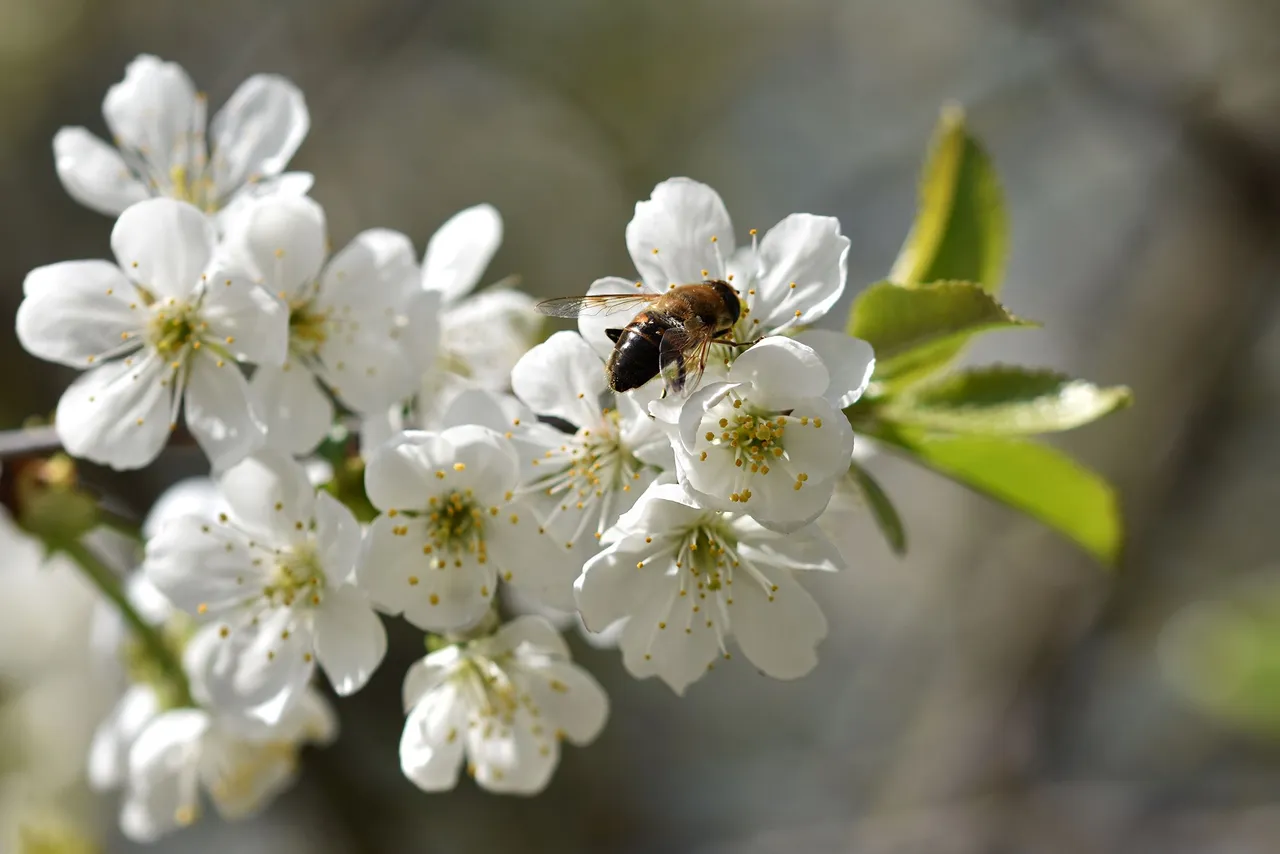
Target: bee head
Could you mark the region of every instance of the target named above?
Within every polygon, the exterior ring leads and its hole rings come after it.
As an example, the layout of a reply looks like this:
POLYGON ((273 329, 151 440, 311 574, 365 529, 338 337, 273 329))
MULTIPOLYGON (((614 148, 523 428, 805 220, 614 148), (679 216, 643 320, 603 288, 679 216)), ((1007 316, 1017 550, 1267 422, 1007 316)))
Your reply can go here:
POLYGON ((728 326, 736 324, 740 316, 742 304, 738 293, 733 287, 723 280, 712 280, 707 283, 717 290, 724 304, 725 312, 729 321, 728 326))

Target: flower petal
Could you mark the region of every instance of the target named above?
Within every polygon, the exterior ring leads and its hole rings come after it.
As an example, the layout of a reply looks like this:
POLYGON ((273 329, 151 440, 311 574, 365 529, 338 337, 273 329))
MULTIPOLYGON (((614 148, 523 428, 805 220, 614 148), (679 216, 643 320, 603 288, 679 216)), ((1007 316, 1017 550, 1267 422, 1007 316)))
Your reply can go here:
POLYGON ((452 464, 446 468, 446 476, 440 480, 451 490, 472 490, 478 503, 493 504, 504 500, 505 493, 515 489, 519 476, 519 462, 512 442, 496 431, 476 425, 463 425, 444 430, 440 435, 452 445, 454 453, 452 464))
POLYGON ((336 396, 351 409, 359 413, 371 413, 383 410, 411 394, 418 379, 405 349, 393 336, 393 322, 390 318, 373 323, 358 323, 358 328, 353 327, 351 321, 345 321, 333 327, 330 336, 321 346, 317 371, 336 396))
POLYGON ((154 690, 149 685, 135 684, 128 688, 107 717, 97 727, 88 753, 87 776, 90 787, 100 791, 116 788, 126 781, 128 752, 139 733, 160 711, 159 700, 154 690))
POLYGON ((287 302, 308 294, 307 288, 319 275, 327 254, 327 229, 324 211, 316 202, 304 196, 274 196, 257 202, 248 209, 229 246, 231 256, 253 274, 258 282, 272 294, 287 302))
POLYGON ((734 521, 733 525, 740 534, 739 549, 740 553, 756 564, 764 564, 787 570, 808 570, 833 571, 846 568, 846 563, 838 548, 818 525, 811 524, 785 534, 766 529, 747 517, 742 517, 734 521))
POLYGON ((192 676, 193 688, 199 683, 213 707, 239 715, 247 715, 269 726, 277 724, 302 697, 315 669, 312 653, 315 639, 307 624, 297 619, 297 614, 288 607, 277 607, 254 613, 244 613, 223 623, 212 623, 199 630, 200 644, 193 639, 184 657, 184 664, 192 676))
POLYGON ((212 724, 210 716, 202 710, 185 708, 168 711, 153 719, 133 744, 129 752, 129 787, 121 812, 121 829, 132 841, 149 842, 180 826, 184 817, 196 817, 199 807, 198 776, 203 742, 212 724))
MULTIPOLYGON (((585 342, 591 347, 602 362, 607 361, 615 348, 614 342, 609 339, 606 329, 623 328, 631 322, 637 312, 628 313, 624 312, 588 313, 581 314, 577 319, 579 333, 585 342)), ((587 296, 656 293, 654 289, 641 282, 642 288, 636 288, 636 282, 618 277, 604 277, 593 282, 587 291, 587 296)))
POLYGON ((183 516, 171 520, 148 542, 143 567, 146 577, 175 606, 192 615, 208 613, 214 615, 236 608, 245 599, 246 589, 257 590, 266 574, 253 563, 254 558, 245 541, 237 532, 209 518, 194 516, 183 516))
POLYGON ((615 622, 634 613, 638 603, 646 602, 655 586, 665 586, 665 581, 660 572, 665 572, 665 568, 648 572, 637 565, 667 550, 673 552, 676 546, 671 536, 652 536, 653 544, 645 544, 642 535, 633 535, 589 559, 575 583, 575 600, 584 623, 592 631, 599 632, 615 622))
POLYGON ((584 669, 568 661, 553 661, 538 666, 521 668, 526 676, 522 681, 541 713, 575 744, 584 745, 594 740, 603 727, 608 716, 609 706, 608 698, 602 686, 584 669))
POLYGON ((169 438, 172 388, 161 384, 168 369, 163 359, 153 352, 140 359, 127 359, 108 363, 82 374, 63 394, 57 407, 56 426, 62 445, 70 454, 118 469, 141 468, 155 459, 169 438))
POLYGON ((821 609, 814 600, 788 573, 781 571, 768 571, 764 574, 776 589, 768 591, 759 584, 746 581, 736 585, 732 629, 739 646, 748 659, 766 675, 779 679, 793 679, 805 675, 817 664, 816 645, 826 635, 827 624, 821 609))
POLYGON ((714 628, 707 627, 702 614, 693 612, 694 597, 678 597, 679 582, 673 575, 665 585, 653 587, 647 600, 637 604, 634 614, 627 622, 619 644, 626 669, 639 678, 657 674, 677 694, 682 695, 689 685, 707 672, 708 666, 719 652, 719 643, 714 628))
POLYGON ((552 657, 567 660, 570 656, 570 650, 559 630, 544 616, 527 614, 512 619, 500 626, 491 637, 478 641, 472 649, 480 649, 488 658, 499 657, 515 652, 523 646, 536 652, 540 656, 548 655, 552 657))
POLYGON ((429 792, 450 790, 456 786, 463 761, 464 739, 460 736, 466 728, 465 708, 458 697, 456 685, 445 684, 425 695, 411 711, 406 721, 399 748, 401 767, 405 776, 418 787, 429 792))
POLYGON ((444 490, 433 473, 453 464, 455 450, 453 444, 439 434, 420 431, 410 431, 397 434, 370 455, 365 472, 365 490, 372 504, 382 511, 405 509, 426 509, 429 498, 444 490))
POLYGON ((807 474, 810 482, 826 481, 847 471, 852 454, 854 435, 844 415, 823 398, 815 398, 796 407, 788 417, 785 439, 786 456, 783 467, 789 469, 792 476, 801 472, 807 474))
POLYGON ((127 66, 124 79, 110 87, 103 101, 104 117, 113 137, 121 147, 134 151, 146 163, 154 179, 167 182, 174 167, 189 168, 203 159, 203 135, 205 128, 205 106, 189 76, 180 65, 148 55, 140 55, 127 66))
POLYGON ((215 215, 220 234, 235 235, 243 226, 245 217, 257 202, 264 198, 276 196, 302 196, 307 194, 314 184, 314 175, 303 172, 287 172, 275 177, 267 177, 261 180, 244 184, 229 197, 220 200, 222 206, 215 215))
POLYGON ((796 336, 795 340, 814 350, 822 360, 830 376, 828 388, 824 394, 827 400, 839 409, 843 409, 859 399, 869 383, 875 367, 874 351, 868 343, 836 331, 826 330, 808 330, 796 336))
POLYGON ((494 390, 505 390, 509 384, 510 371, 527 349, 535 343, 543 319, 534 310, 535 300, 527 294, 507 287, 491 286, 447 307, 442 318, 442 348, 461 365, 459 371, 468 382, 494 390))
POLYGON ((203 781, 219 816, 225 821, 242 821, 260 812, 278 794, 290 785, 297 775, 298 763, 295 751, 288 745, 265 743, 228 739, 219 743, 217 758, 202 764, 203 781))
POLYGON ((528 351, 511 372, 511 385, 516 396, 537 414, 556 416, 576 426, 592 425, 600 420, 600 397, 608 389, 600 361, 589 345, 576 332, 557 332, 545 341, 528 351))
POLYGON ((569 551, 543 531, 532 508, 523 502, 515 501, 502 508, 500 514, 490 520, 486 527, 485 540, 490 560, 503 574, 503 580, 519 587, 544 605, 565 610, 573 610, 573 583, 579 572, 582 558, 569 551))
POLYGON ((115 265, 105 261, 69 261, 37 268, 29 273, 24 280, 24 298, 17 312, 16 329, 18 339, 27 351, 41 358, 83 369, 99 356, 121 346, 123 334, 137 331, 145 321, 145 316, 129 306, 138 298, 134 287, 115 265))
POLYGON ((258 74, 246 79, 213 118, 210 128, 213 176, 216 189, 224 196, 248 181, 280 175, 309 131, 309 115, 302 92, 288 80, 278 75, 258 74))
POLYGON ((729 377, 731 382, 751 383, 752 388, 748 393, 753 404, 779 411, 791 409, 804 399, 822 397, 830 383, 828 371, 816 352, 793 339, 780 336, 772 336, 750 347, 737 358, 730 369, 729 377))
POLYGON ((315 614, 314 637, 316 656, 338 695, 347 696, 363 687, 381 662, 386 653, 387 637, 382 622, 374 612, 363 593, 348 584, 328 591, 315 614))
POLYGON ((333 422, 334 408, 328 397, 321 389, 315 376, 297 361, 288 361, 283 368, 259 365, 249 382, 255 410, 266 428, 268 445, 298 456, 310 453, 324 440, 333 422))
POLYGON ((185 415, 187 426, 210 461, 212 468, 216 473, 237 462, 263 445, 266 433, 252 410, 248 383, 236 365, 219 364, 212 356, 193 358, 190 363, 190 373, 184 399, 185 415))
POLYGON ((98 212, 116 216, 132 204, 150 197, 147 188, 130 169, 117 150, 82 127, 63 127, 56 133, 53 142, 56 170, 64 187, 73 199, 98 212))
POLYGON ((412 243, 406 235, 389 229, 369 229, 359 234, 333 256, 321 275, 316 307, 342 312, 361 311, 367 314, 380 314, 390 308, 398 309, 409 292, 418 268, 412 243))
POLYGON ((467 752, 478 786, 493 792, 531 795, 542 791, 547 785, 559 759, 559 745, 540 723, 541 719, 533 717, 525 707, 517 709, 509 726, 500 727, 480 726, 468 728, 465 735, 467 752))
POLYGON ((757 294, 751 305, 753 317, 766 332, 786 325, 810 325, 823 317, 840 298, 845 286, 850 240, 841 234, 837 218, 793 213, 768 231, 760 243, 755 287, 757 294))
POLYGON ((201 306, 201 320, 207 324, 206 337, 218 347, 230 351, 236 359, 263 365, 280 366, 285 362, 289 344, 288 309, 283 303, 240 275, 215 270, 209 274, 207 287, 201 306))
POLYGON ((456 645, 448 645, 413 663, 406 672, 402 688, 403 707, 406 715, 424 699, 428 693, 445 684, 454 671, 460 652, 460 647, 456 645))
POLYGON ((320 491, 316 492, 315 514, 316 523, 315 534, 320 560, 330 585, 355 583, 355 566, 360 557, 362 534, 362 529, 351 510, 327 492, 320 491))
POLYGON ((281 545, 306 536, 298 532, 309 530, 316 513, 316 493, 302 466, 283 452, 263 450, 227 469, 219 480, 220 489, 238 522, 247 527, 273 535, 273 545, 281 545))
POLYGON ((213 223, 193 205, 167 198, 156 198, 138 202, 121 214, 111 233, 111 246, 120 266, 130 278, 156 296, 186 301, 190 299, 213 255, 216 239, 213 223))
POLYGON ((635 266, 649 288, 660 292, 672 285, 696 283, 708 278, 723 278, 726 274, 722 259, 727 259, 734 253, 735 241, 731 220, 721 198, 711 187, 687 178, 673 178, 656 185, 648 201, 636 203, 635 214, 626 229, 626 243, 635 266))
POLYGON ((422 288, 438 291, 443 295, 446 306, 457 301, 475 287, 502 241, 503 227, 501 216, 492 205, 480 204, 459 212, 443 224, 429 240, 423 259, 422 288))

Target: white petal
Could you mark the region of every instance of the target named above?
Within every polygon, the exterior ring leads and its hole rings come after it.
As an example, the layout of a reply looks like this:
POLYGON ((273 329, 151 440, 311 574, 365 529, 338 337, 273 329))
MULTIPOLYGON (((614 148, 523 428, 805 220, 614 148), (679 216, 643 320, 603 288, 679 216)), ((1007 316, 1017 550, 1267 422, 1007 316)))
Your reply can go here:
POLYGON ((406 672, 402 688, 403 707, 406 714, 421 702, 428 693, 443 685, 453 672, 459 657, 460 647, 451 645, 444 647, 413 663, 406 672))
POLYGON ((284 364, 288 350, 288 310, 286 305, 244 277, 215 270, 210 273, 201 309, 201 320, 208 325, 206 336, 211 343, 230 352, 236 359, 263 365, 279 366, 284 364))
POLYGON ((602 686, 585 670, 567 661, 554 661, 538 667, 524 669, 529 677, 525 683, 540 711, 575 744, 584 745, 594 740, 604 726, 609 708, 608 698, 602 686))
POLYGON ((156 296, 187 300, 199 284, 214 251, 216 236, 212 221, 191 204, 166 198, 154 198, 137 203, 121 214, 111 233, 111 246, 120 266, 130 278, 156 296))
POLYGON ((215 187, 225 195, 247 181, 281 174, 309 130, 309 116, 303 95, 295 85, 279 75, 257 74, 245 80, 213 118, 210 128, 212 147, 212 165, 215 187))
POLYGON ((325 382, 342 402, 357 413, 370 413, 379 411, 411 395, 418 378, 405 347, 392 336, 393 320, 387 319, 372 323, 363 323, 350 332, 350 321, 344 321, 321 346, 317 370, 325 382))
POLYGON ((213 706, 232 713, 249 715, 269 726, 277 724, 302 697, 315 669, 312 653, 314 646, 313 634, 292 609, 280 607, 206 625, 198 634, 201 639, 218 638, 198 645, 194 639, 183 658, 192 679, 194 692, 196 683, 202 686, 213 706), (229 633, 222 637, 224 627, 229 633))
POLYGON ((275 177, 268 177, 261 180, 244 184, 229 197, 220 200, 222 206, 215 215, 219 231, 222 235, 234 235, 243 227, 245 218, 248 213, 259 200, 274 196, 302 196, 307 194, 314 184, 314 175, 303 172, 287 172, 275 177))
POLYGON ((737 358, 730 369, 729 378, 731 382, 750 383, 753 387, 749 394, 753 404, 779 411, 791 409, 804 399, 821 397, 827 390, 829 383, 829 374, 821 359, 815 351, 791 338, 772 336, 750 347, 737 358))
POLYGON ((446 476, 441 481, 450 490, 473 490, 477 501, 481 503, 498 503, 506 493, 516 487, 519 476, 519 463, 512 442, 494 430, 475 425, 464 425, 445 429, 439 436, 453 445, 454 463, 446 468, 446 476))
MULTIPOLYGON (((615 346, 606 333, 606 329, 623 328, 630 323, 637 311, 628 312, 597 313, 591 312, 580 315, 577 320, 579 333, 583 339, 594 351, 602 362, 608 359, 615 346)), ((636 288, 636 282, 618 277, 606 277, 594 281, 587 291, 587 295, 592 296, 607 294, 632 294, 655 293, 656 291, 646 285, 640 288, 636 288)))
POLYGON ((665 586, 654 586, 647 601, 638 604, 633 616, 628 620, 619 645, 623 653, 624 665, 632 674, 640 678, 656 674, 677 693, 682 695, 689 685, 706 673, 708 664, 719 654, 719 644, 714 629, 707 627, 703 612, 693 613, 694 596, 678 597, 678 580, 671 576, 665 586))
POLYGON ((442 301, 439 292, 418 290, 409 292, 402 303, 397 321, 403 344, 415 371, 421 376, 434 369, 436 360, 440 353, 443 332, 442 325, 442 301))
POLYGON ((118 787, 126 781, 128 752, 139 733, 160 711, 158 697, 153 689, 146 685, 136 684, 129 687, 108 716, 97 727, 89 750, 87 772, 90 787, 100 791, 118 787))
POLYGON ((423 259, 422 285, 425 289, 439 291, 443 296, 446 305, 455 302, 474 289, 501 243, 503 229, 501 216, 495 208, 487 204, 480 204, 457 213, 442 225, 429 240, 423 259))
POLYGON ((466 727, 465 711, 452 684, 446 684, 426 695, 411 711, 406 721, 399 748, 401 767, 405 776, 424 791, 443 791, 451 789, 456 785, 463 760, 464 740, 461 733, 466 727))
POLYGON ((815 351, 823 362, 830 376, 829 386, 824 395, 836 408, 843 409, 859 399, 869 383, 875 367, 874 351, 867 342, 830 330, 808 330, 797 335, 795 339, 815 351))
POLYGON ((327 492, 320 491, 316 493, 315 515, 316 523, 315 534, 320 560, 330 584, 354 583, 356 564, 360 557, 362 529, 351 510, 327 492))
POLYGON ((633 535, 624 542, 618 543, 588 560, 575 584, 576 603, 586 626, 593 631, 601 631, 616 621, 634 614, 639 604, 647 601, 652 588, 663 585, 661 573, 665 572, 665 565, 648 572, 636 565, 668 548, 674 553, 675 546, 670 537, 655 536, 653 544, 644 544, 642 535, 633 535))
POLYGON ((252 411, 248 384, 236 364, 219 364, 212 356, 193 358, 190 363, 190 373, 184 398, 185 418, 189 429, 208 458, 214 471, 218 472, 237 462, 263 445, 266 432, 252 411))
POLYGON ((298 456, 310 453, 325 439, 332 424, 334 411, 331 401, 321 389, 315 376, 300 363, 291 360, 282 368, 259 365, 249 382, 255 411, 267 429, 267 445, 298 456))
POLYGON ((823 481, 845 473, 848 469, 853 447, 854 435, 845 416, 824 399, 817 397, 796 407, 788 418, 784 442, 786 451, 785 466, 793 474, 805 472, 811 481, 823 481), (805 425, 794 423, 806 417, 809 423, 805 425))
POLYGON ((277 795, 290 785, 296 776, 298 763, 295 752, 282 744, 263 744, 229 738, 225 738, 202 758, 202 776, 219 816, 228 821, 244 820, 258 813, 277 795))
POLYGON ((102 261, 68 261, 38 268, 30 272, 23 281, 24 298, 17 311, 16 330, 18 339, 27 351, 41 358, 84 369, 91 359, 121 346, 123 333, 136 332, 145 321, 145 314, 129 307, 139 299, 134 287, 115 265, 102 261))
POLYGON ((773 571, 767 573, 767 578, 777 588, 770 593, 757 584, 744 579, 735 586, 735 602, 731 616, 733 633, 742 651, 753 664, 768 676, 779 679, 795 679, 808 673, 817 664, 816 645, 826 635, 827 625, 821 609, 809 594, 787 572, 773 571))
POLYGON ((282 544, 306 535, 297 533, 299 524, 307 531, 315 515, 315 491, 303 467, 287 455, 277 451, 261 451, 228 468, 219 480, 220 488, 236 519, 244 525, 258 531, 271 532, 277 538, 273 544, 282 544))
POLYGON ((509 395, 503 395, 484 389, 475 388, 464 391, 451 401, 442 419, 442 426, 446 428, 455 426, 478 425, 500 432, 508 431, 514 426, 513 421, 518 418, 531 424, 537 417, 509 395))
POLYGON ((545 341, 528 351, 511 372, 511 386, 518 398, 538 414, 556 416, 576 426, 594 425, 600 418, 600 397, 607 389, 603 366, 589 345, 576 332, 557 332, 545 341))
POLYGON ((147 545, 143 569, 147 578, 175 606, 193 615, 207 613, 218 614, 237 607, 245 598, 247 591, 257 591, 264 576, 263 571, 253 565, 254 555, 237 532, 207 517, 185 516, 168 521, 147 545))
POLYGON ((533 718, 526 708, 518 708, 509 727, 489 727, 481 726, 470 728, 465 733, 468 757, 475 770, 475 781, 481 787, 493 792, 533 795, 545 788, 559 760, 559 746, 541 724, 541 718, 533 718), (536 728, 541 734, 535 735, 536 728))
POLYGON ((169 711, 153 719, 134 742, 129 752, 129 789, 122 807, 121 826, 126 836, 136 841, 151 841, 180 826, 182 817, 198 815, 198 775, 203 745, 211 726, 209 715, 201 710, 185 708, 169 711))
POLYGON ((844 568, 846 564, 837 547, 817 524, 811 524, 785 534, 768 530, 748 518, 744 517, 734 521, 734 528, 740 532, 739 552, 754 563, 770 565, 782 569, 832 571, 844 568))
POLYGON ((64 127, 56 133, 53 142, 56 170, 65 189, 75 200, 96 211, 114 216, 122 212, 132 204, 150 197, 147 189, 127 165, 117 150, 82 127, 64 127))
POLYGON ((229 510, 214 481, 206 477, 194 477, 182 480, 165 490, 152 506, 143 522, 142 531, 144 538, 148 540, 156 536, 168 522, 186 516, 196 516, 208 519, 229 510))
POLYGON ((402 233, 386 229, 371 229, 360 233, 348 244, 335 254, 323 271, 317 303, 319 307, 338 311, 361 311, 369 315, 399 307, 407 294, 417 268, 412 242, 402 233))
POLYGON ((413 431, 399 434, 373 452, 366 466, 365 479, 366 492, 372 504, 382 511, 397 509, 426 509, 429 498, 444 491, 441 478, 436 478, 435 473, 452 467, 455 450, 452 443, 437 433, 413 431))
POLYGON ((347 696, 363 687, 381 662, 386 652, 387 640, 385 630, 381 621, 372 609, 363 593, 350 585, 328 590, 315 614, 314 637, 316 656, 338 695, 347 696))
POLYGON ((233 258, 242 263, 270 293, 286 300, 291 300, 301 295, 306 287, 318 277, 327 255, 327 229, 324 211, 316 202, 304 196, 274 196, 257 202, 248 209, 229 249, 233 258))
POLYGON ((566 544, 553 541, 550 533, 543 531, 532 508, 523 502, 515 501, 502 508, 500 514, 490 520, 486 528, 485 539, 490 559, 503 573, 504 580, 522 588, 522 592, 531 595, 544 605, 565 610, 573 610, 573 582, 578 575, 584 556, 565 548, 566 544))
POLYGON ((430 543, 424 523, 410 524, 405 535, 392 533, 402 520, 380 515, 370 526, 357 570, 358 584, 381 610, 392 615, 402 613, 413 624, 427 630, 445 630, 461 628, 474 623, 486 612, 496 587, 496 577, 493 561, 480 565, 470 556, 461 559, 461 567, 449 560, 444 568, 436 568, 433 562, 437 555, 423 552, 430 543))
POLYGON ((759 320, 762 329, 773 330, 785 324, 812 324, 826 314, 842 295, 845 285, 849 239, 841 234, 839 222, 836 218, 793 213, 768 231, 759 244, 759 267, 755 281, 757 294, 752 304, 752 317, 759 320))
POLYGON ((190 168, 202 155, 205 107, 187 73, 176 63, 164 62, 153 56, 140 55, 127 66, 124 79, 111 87, 104 98, 103 111, 107 124, 118 144, 139 153, 158 179, 167 180, 173 167, 190 168))
POLYGON ((169 438, 172 388, 160 385, 168 369, 163 359, 153 352, 143 358, 111 362, 89 371, 77 379, 63 394, 57 407, 56 424, 59 437, 69 454, 120 469, 131 469, 145 466, 157 457, 169 438))
POLYGON ((708 278, 723 278, 726 274, 721 258, 728 259, 734 252, 735 240, 729 215, 719 195, 710 186, 685 178, 672 178, 657 185, 648 201, 637 203, 634 216, 626 228, 626 242, 633 261, 645 282, 652 288, 661 291, 670 285, 696 283, 708 278))
POLYGON ((491 637, 477 642, 477 648, 482 649, 487 657, 497 657, 514 652, 524 646, 540 655, 549 655, 555 658, 567 660, 570 656, 570 650, 559 630, 545 617, 536 615, 524 615, 515 618, 502 625, 491 637))

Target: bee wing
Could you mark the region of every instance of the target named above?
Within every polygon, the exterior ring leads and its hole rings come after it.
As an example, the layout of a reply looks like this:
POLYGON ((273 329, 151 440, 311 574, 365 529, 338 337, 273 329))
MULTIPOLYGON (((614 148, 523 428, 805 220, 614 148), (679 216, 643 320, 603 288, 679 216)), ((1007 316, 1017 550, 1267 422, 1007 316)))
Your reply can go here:
POLYGON ((715 336, 713 327, 699 322, 670 328, 663 333, 659 349, 660 374, 663 378, 667 389, 676 394, 687 397, 698 387, 705 369, 713 340, 715 336))
POLYGON ((584 315, 598 315, 619 312, 629 309, 636 311, 658 299, 662 295, 650 293, 635 293, 631 294, 605 294, 547 299, 536 304, 535 309, 542 314, 557 317, 573 318, 584 315))

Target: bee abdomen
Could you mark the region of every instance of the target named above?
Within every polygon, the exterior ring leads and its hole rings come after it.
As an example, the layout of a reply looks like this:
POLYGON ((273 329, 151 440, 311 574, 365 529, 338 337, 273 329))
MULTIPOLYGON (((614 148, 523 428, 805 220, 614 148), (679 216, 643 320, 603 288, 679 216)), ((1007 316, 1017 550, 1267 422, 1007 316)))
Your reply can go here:
POLYGON ((617 392, 624 392, 643 386, 658 374, 660 346, 663 334, 670 324, 645 313, 622 330, 606 366, 606 371, 610 387, 617 392))

